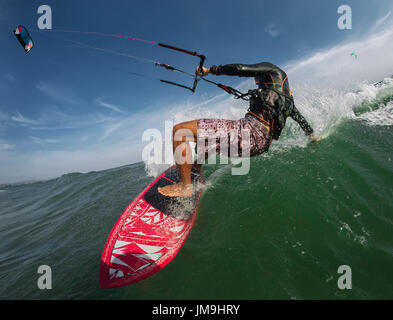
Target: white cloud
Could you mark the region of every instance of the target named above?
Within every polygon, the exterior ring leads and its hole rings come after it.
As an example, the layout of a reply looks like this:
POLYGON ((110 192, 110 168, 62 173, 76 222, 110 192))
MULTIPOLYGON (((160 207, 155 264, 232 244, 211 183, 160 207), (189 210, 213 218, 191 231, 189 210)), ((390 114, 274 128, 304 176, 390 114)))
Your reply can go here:
POLYGON ((278 29, 276 25, 273 23, 272 23, 268 25, 265 30, 271 38, 275 38, 281 34, 282 32, 282 31, 278 29))
POLYGON ((386 22, 391 15, 392 13, 392 11, 389 11, 386 15, 378 20, 377 21, 371 29, 372 32, 376 31, 376 30, 386 22))
POLYGON ((25 117, 19 112, 17 112, 16 115, 15 115, 10 118, 14 121, 19 123, 23 125, 38 125, 39 123, 38 121, 30 119, 25 117))
MULTIPOLYGON (((60 111, 56 111, 47 113, 45 117, 48 124, 55 121, 63 124, 59 126, 58 125, 48 128, 55 129, 59 128, 70 129, 88 127, 104 124, 108 122, 116 121, 117 117, 106 116, 102 114, 94 114, 80 115, 78 116, 66 114, 60 111)), ((43 129, 41 128, 33 128, 36 129, 43 129)))
POLYGON ((19 113, 15 117, 14 115, 14 120, 21 123, 30 124, 30 129, 38 131, 39 130, 46 131, 51 130, 55 130, 74 129, 92 127, 105 124, 110 123, 118 119, 114 117, 109 117, 102 114, 74 115, 67 114, 59 110, 55 107, 51 107, 46 110, 40 114, 40 116, 36 120, 28 119, 19 113))
POLYGON ((0 151, 10 150, 14 148, 15 146, 8 143, 7 141, 0 139, 0 151))
POLYGON ((58 101, 73 104, 77 104, 81 102, 79 98, 78 98, 72 90, 66 88, 62 88, 49 83, 45 81, 40 81, 36 86, 37 89, 47 96, 56 101, 58 101))
POLYGON ((112 104, 107 103, 103 101, 101 100, 103 99, 97 98, 95 101, 97 104, 103 107, 107 108, 111 110, 119 113, 124 114, 124 112, 118 107, 112 104))
POLYGON ((363 39, 350 42, 346 42, 328 49, 315 53, 309 57, 304 59, 290 62, 285 68, 287 72, 292 80, 312 81, 316 85, 320 84, 325 86, 327 82, 330 86, 353 86, 362 81, 377 81, 386 76, 390 76, 393 71, 389 67, 393 65, 393 28, 389 28, 381 32, 369 35, 363 39), (349 55, 355 51, 359 59, 355 59, 349 55))
POLYGON ((56 143, 60 141, 58 140, 46 138, 39 138, 34 136, 30 136, 29 139, 35 143, 39 144, 56 143))

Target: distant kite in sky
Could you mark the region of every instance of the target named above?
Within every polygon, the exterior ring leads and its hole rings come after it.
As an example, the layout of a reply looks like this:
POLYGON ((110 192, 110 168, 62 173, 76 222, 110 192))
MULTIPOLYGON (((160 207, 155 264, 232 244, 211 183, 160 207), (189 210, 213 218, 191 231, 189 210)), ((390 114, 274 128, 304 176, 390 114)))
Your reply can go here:
POLYGON ((21 26, 18 26, 14 31, 14 33, 20 43, 24 49, 27 54, 33 47, 33 41, 28 31, 25 27, 21 26))
POLYGON ((356 58, 357 60, 358 56, 355 52, 352 52, 351 55, 352 56, 356 58))

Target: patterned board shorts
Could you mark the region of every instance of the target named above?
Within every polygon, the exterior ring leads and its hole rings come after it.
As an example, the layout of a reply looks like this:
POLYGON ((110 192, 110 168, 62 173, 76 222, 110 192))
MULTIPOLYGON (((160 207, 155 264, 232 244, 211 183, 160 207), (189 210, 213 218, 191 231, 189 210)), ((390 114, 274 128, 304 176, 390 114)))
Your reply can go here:
POLYGON ((245 118, 235 121, 231 120, 213 119, 204 119, 198 120, 198 130, 197 149, 198 161, 205 160, 211 155, 215 154, 230 157, 245 157, 258 155, 266 152, 271 142, 269 130, 262 122, 250 115, 246 115, 245 118))

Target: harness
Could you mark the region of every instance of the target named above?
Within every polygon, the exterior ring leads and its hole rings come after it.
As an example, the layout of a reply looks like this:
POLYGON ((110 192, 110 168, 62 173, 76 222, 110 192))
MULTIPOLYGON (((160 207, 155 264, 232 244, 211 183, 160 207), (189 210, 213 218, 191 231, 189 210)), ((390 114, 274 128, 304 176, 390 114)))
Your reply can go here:
POLYGON ((269 132, 271 139, 278 140, 282 130, 286 124, 286 119, 292 111, 294 103, 293 97, 283 92, 271 87, 262 88, 248 91, 249 99, 249 108, 247 113, 262 122, 270 128, 269 132))

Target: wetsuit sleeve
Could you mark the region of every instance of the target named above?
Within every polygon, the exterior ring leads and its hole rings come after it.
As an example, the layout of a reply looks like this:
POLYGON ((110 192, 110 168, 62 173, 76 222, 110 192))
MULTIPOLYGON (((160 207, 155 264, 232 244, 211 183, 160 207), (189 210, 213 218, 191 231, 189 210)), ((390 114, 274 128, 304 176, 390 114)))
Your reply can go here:
POLYGON ((216 66, 211 66, 210 71, 212 74, 219 75, 237 76, 242 77, 253 77, 257 76, 261 74, 270 73, 277 71, 281 71, 273 65, 269 63, 261 63, 257 64, 250 65, 242 64, 231 64, 216 66))
POLYGON ((296 121, 300 126, 307 136, 311 135, 314 131, 307 121, 306 120, 301 114, 295 106, 293 104, 293 109, 291 115, 290 113, 290 117, 296 121))

